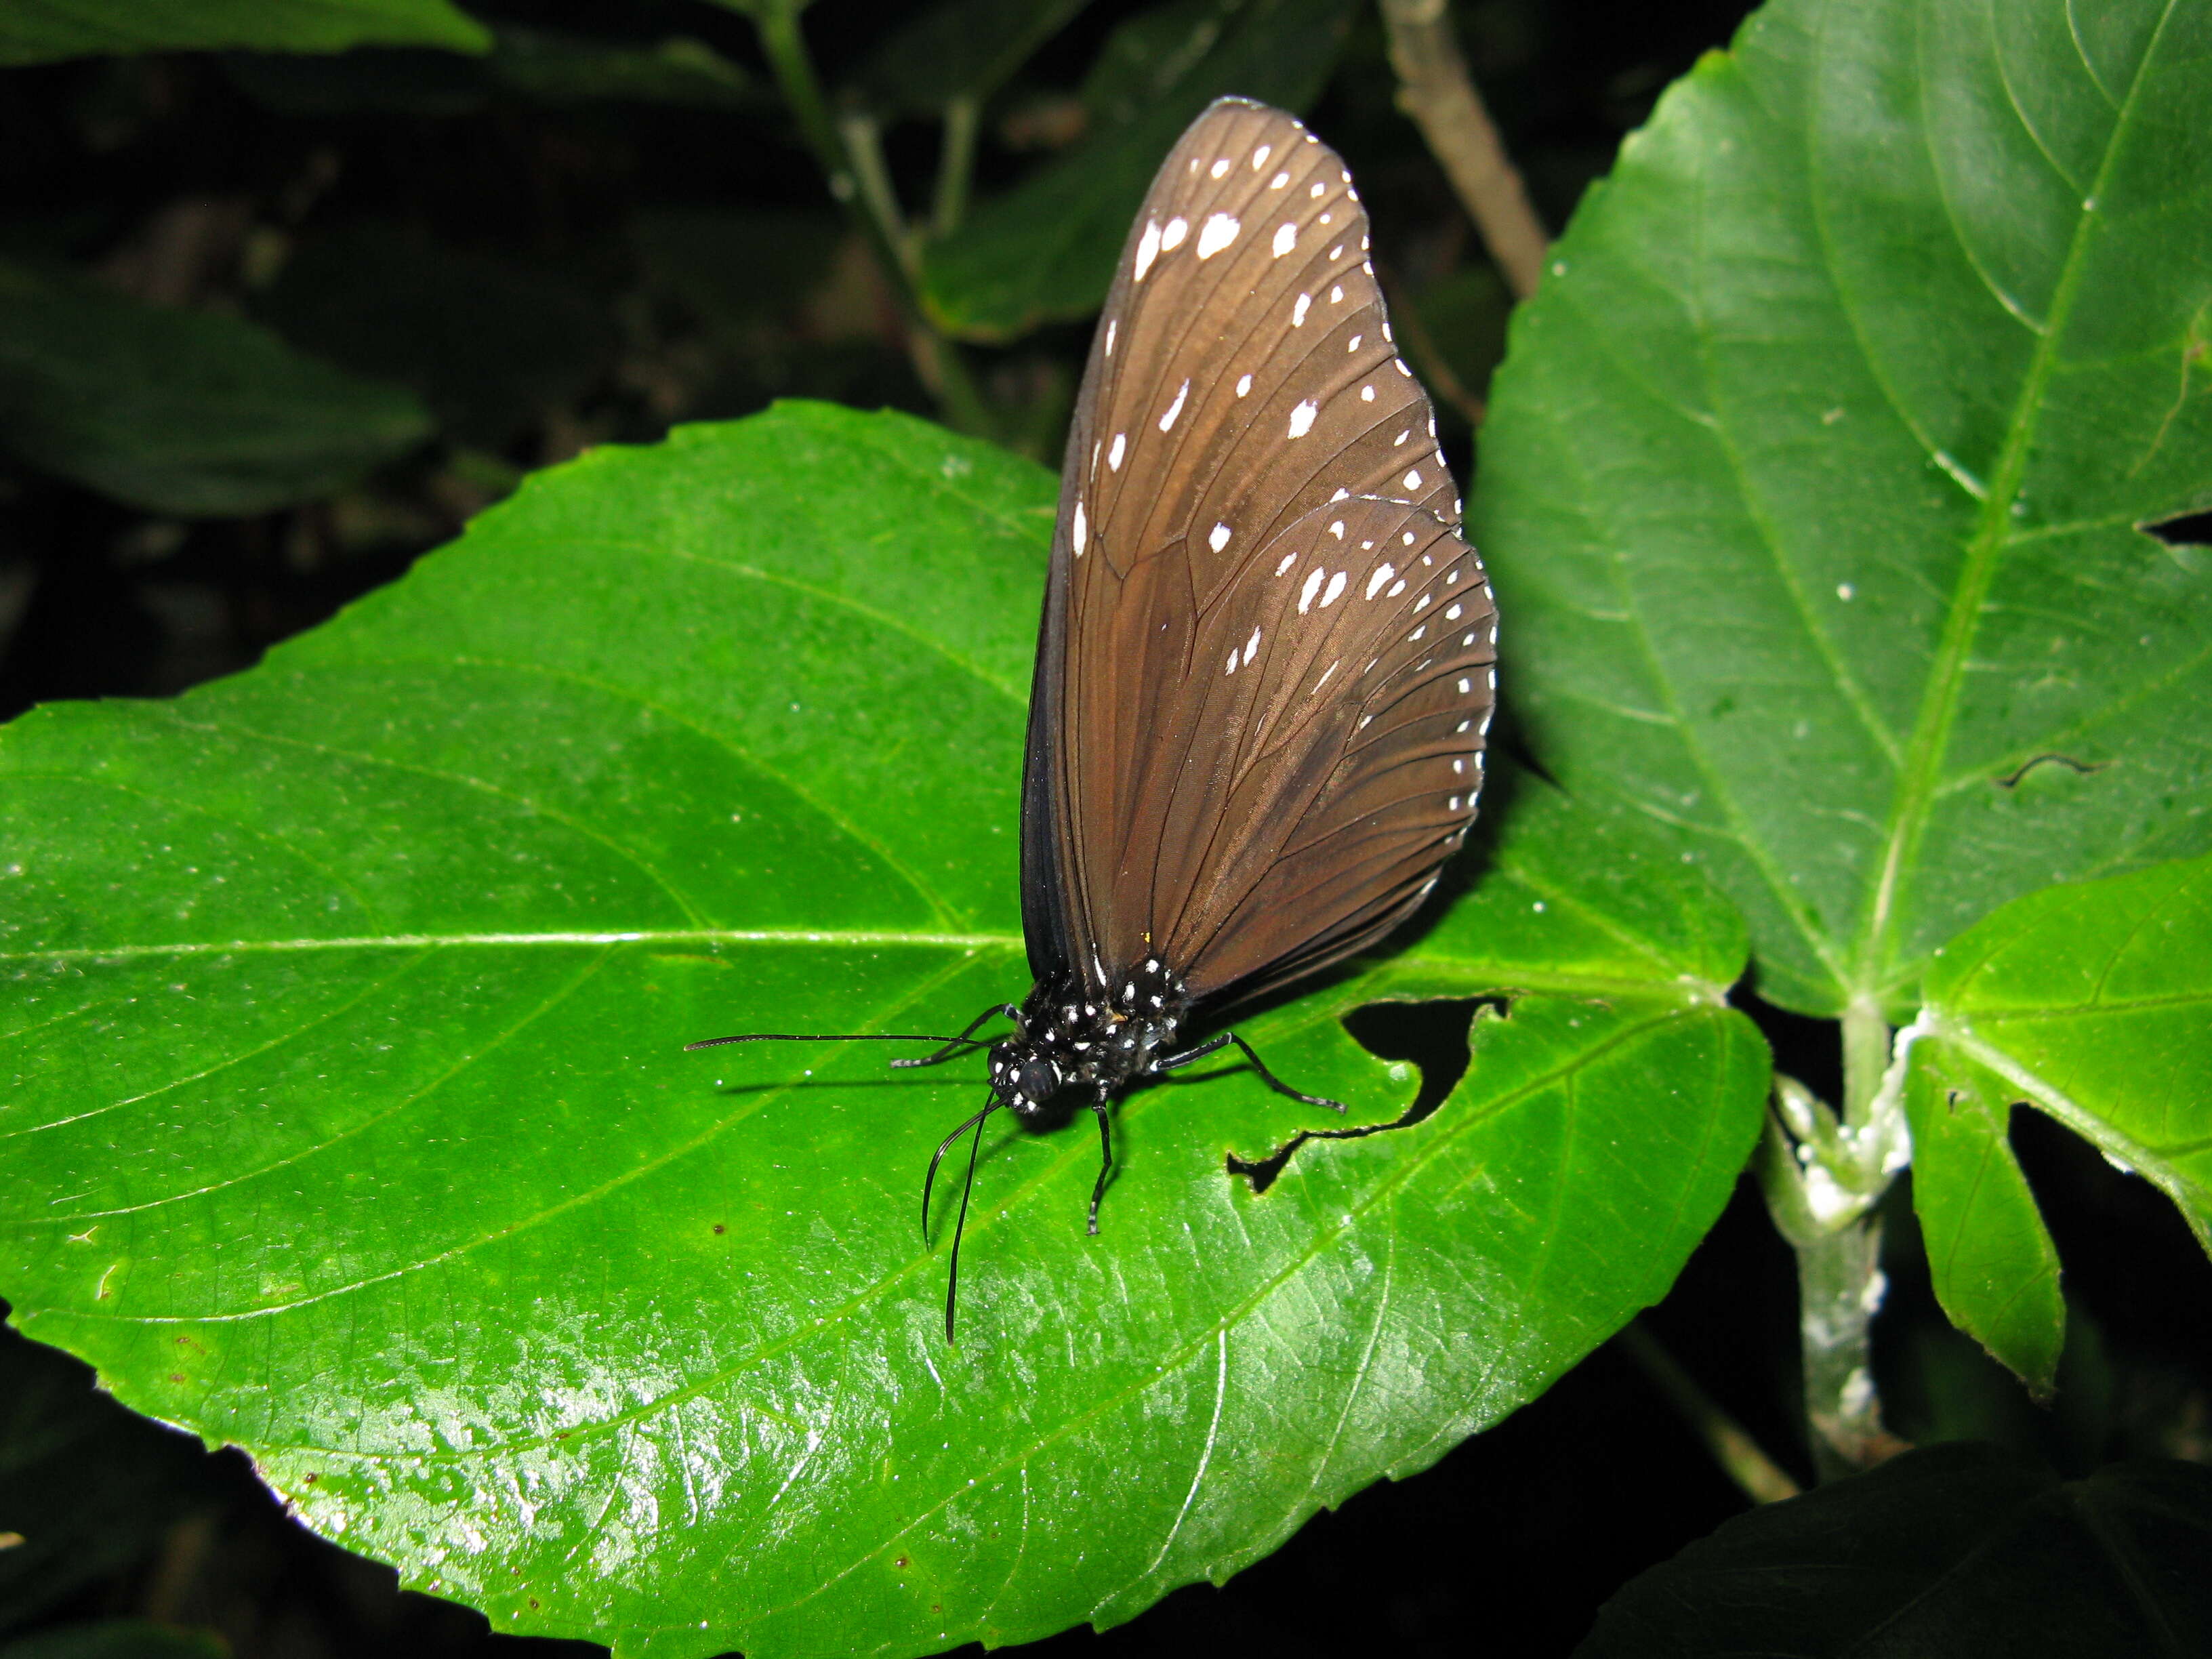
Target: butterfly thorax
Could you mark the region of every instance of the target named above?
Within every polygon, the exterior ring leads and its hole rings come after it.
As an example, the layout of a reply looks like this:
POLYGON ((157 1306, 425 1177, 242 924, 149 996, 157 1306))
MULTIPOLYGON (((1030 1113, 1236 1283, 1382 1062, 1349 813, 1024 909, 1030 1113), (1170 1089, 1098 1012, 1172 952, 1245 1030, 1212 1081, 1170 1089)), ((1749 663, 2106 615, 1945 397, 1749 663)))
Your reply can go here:
POLYGON ((1104 993, 1071 975, 1036 984, 1018 1012, 1021 1035, 993 1046, 990 1065, 992 1086, 1000 1103, 1023 1118, 1036 1116, 1062 1093, 1080 1091, 1097 1099, 1109 1097, 1153 1069, 1157 1060, 1175 1049, 1192 1000, 1181 977, 1157 957, 1148 957, 1111 981, 1104 993))

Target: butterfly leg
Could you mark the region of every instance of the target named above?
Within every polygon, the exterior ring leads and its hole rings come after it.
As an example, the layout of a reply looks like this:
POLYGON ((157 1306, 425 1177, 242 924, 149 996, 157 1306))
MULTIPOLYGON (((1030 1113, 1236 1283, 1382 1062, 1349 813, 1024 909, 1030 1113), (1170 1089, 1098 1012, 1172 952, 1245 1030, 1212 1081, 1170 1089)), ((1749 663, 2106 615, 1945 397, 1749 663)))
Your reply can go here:
POLYGON ((1095 1183, 1090 1204, 1088 1230, 1093 1237, 1098 1233, 1098 1212, 1103 1189, 1113 1165, 1109 1113, 1107 1105, 1108 1091, 1103 1085, 1090 1107, 1097 1117, 1101 1136, 1102 1165, 1095 1183))
POLYGON ((1003 1014, 1018 1024, 1018 1011, 1012 1004, 999 1004, 987 1008, 967 1025, 960 1035, 931 1054, 924 1057, 891 1060, 891 1067, 902 1068, 933 1066, 987 1045, 983 1041, 974 1039, 971 1035, 977 1028, 994 1017, 1003 1014))
POLYGON ((1233 1042, 1242 1052, 1261 1079, 1274 1091, 1306 1104, 1330 1109, 1341 1113, 1346 1109, 1344 1103, 1327 1097, 1314 1097, 1292 1089, 1273 1075, 1253 1049, 1239 1035, 1231 1030, 1179 1054, 1166 1056, 1154 1062, 1152 1069, 1157 1072, 1172 1071, 1212 1054, 1233 1042))

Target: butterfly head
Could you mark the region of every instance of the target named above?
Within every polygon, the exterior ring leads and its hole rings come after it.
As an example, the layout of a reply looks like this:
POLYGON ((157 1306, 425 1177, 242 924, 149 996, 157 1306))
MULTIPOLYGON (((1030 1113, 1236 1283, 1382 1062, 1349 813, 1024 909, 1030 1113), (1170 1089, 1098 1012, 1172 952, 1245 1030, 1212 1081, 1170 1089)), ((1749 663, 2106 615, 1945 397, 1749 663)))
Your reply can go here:
POLYGON ((1060 1063, 1040 1045, 1024 1037, 999 1042, 991 1050, 990 1073, 993 1090, 1000 1103, 1024 1120, 1038 1117, 1067 1080, 1060 1063))

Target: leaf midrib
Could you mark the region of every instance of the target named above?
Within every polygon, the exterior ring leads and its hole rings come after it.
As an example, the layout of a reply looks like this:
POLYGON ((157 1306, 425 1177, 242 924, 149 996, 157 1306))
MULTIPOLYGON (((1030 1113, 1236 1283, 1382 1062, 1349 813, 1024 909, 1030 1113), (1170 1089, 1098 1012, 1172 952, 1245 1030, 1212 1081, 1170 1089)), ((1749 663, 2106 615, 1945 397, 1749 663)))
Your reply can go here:
MULTIPOLYGON (((1909 977, 1908 970, 1887 969, 1896 950, 1899 887, 1924 835, 1938 792, 1961 687, 1987 596, 2008 542, 2012 505, 2018 499, 2045 390, 2083 280, 2086 252, 2096 209, 2079 213, 2045 323, 2036 342, 1989 487, 1979 504, 1977 526, 1956 581, 1931 670, 1917 709, 1885 830, 1882 862, 1843 988, 1851 1000, 1878 996, 1886 980, 1909 977)), ((2158 53, 2173 6, 2169 0, 2136 67, 2125 99, 2119 103, 2088 200, 2100 201, 2124 143, 2141 92, 2158 53)), ((1924 76, 1918 86, 1923 100, 1927 90, 1924 76)))

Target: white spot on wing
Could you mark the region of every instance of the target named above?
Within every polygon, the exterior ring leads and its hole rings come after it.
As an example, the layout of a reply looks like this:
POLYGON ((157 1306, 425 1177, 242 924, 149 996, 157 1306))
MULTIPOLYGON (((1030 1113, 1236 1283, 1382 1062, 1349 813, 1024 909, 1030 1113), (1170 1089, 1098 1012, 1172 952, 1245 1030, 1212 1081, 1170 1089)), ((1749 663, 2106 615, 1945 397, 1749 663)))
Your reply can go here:
POLYGON ((1371 384, 1362 388, 1361 398, 1363 401, 1371 402, 1375 400, 1376 394, 1374 388, 1371 384))
POLYGON ((1140 238, 1133 263, 1133 279, 1141 281, 1154 261, 1160 249, 1161 234, 1158 221, 1149 221, 1140 238))
POLYGON ((1230 167, 1230 161, 1225 157, 1216 159, 1209 170, 1210 176, 1218 180, 1225 176, 1230 167))
POLYGON ((1325 572, 1317 567, 1309 575, 1302 589, 1297 609, 1299 614, 1304 615, 1309 611, 1324 579, 1325 572))
POLYGON ((1364 591, 1364 598, 1371 600, 1395 574, 1394 567, 1386 562, 1379 566, 1371 575, 1364 591))
POLYGON ((1279 228, 1273 240, 1272 249, 1273 257, 1279 258, 1290 252, 1296 245, 1296 227, 1294 223, 1285 222, 1279 228))
POLYGON ((1262 636, 1261 629, 1255 626, 1243 650, 1243 660, 1247 665, 1250 663, 1259 647, 1262 636))
POLYGON ((1297 405, 1291 412, 1288 422, 1288 436, 1291 439, 1301 437, 1312 428, 1317 412, 1317 403, 1312 399, 1307 399, 1297 405))
POLYGON ((1278 577, 1287 572, 1297 561, 1299 555, 1294 551, 1285 556, 1276 568, 1275 574, 1278 577))
POLYGON ((1171 404, 1158 422, 1158 428, 1164 433, 1170 430, 1183 408, 1190 384, 1187 378, 1182 384, 1171 404))
POLYGON ((1168 222, 1162 228, 1159 245, 1162 251, 1171 251, 1181 245, 1187 236, 1188 222, 1184 217, 1177 216, 1168 222))
POLYGON ((1270 181, 1269 189, 1281 189, 1285 187, 1290 180, 1288 172, 1279 172, 1270 181))
POLYGON ((1421 486, 1421 475, 1418 470, 1410 470, 1405 474, 1403 481, 1404 487, 1409 489, 1419 489, 1421 486))
POLYGON ((1195 256, 1202 261, 1231 245, 1241 228, 1240 221, 1227 213, 1216 213, 1209 216, 1200 231, 1195 248, 1195 256))
POLYGON ((1236 387, 1236 395, 1240 398, 1248 395, 1253 384, 1253 376, 1248 373, 1240 377, 1236 387))
MULTIPOLYGON (((1108 322, 1104 344, 1104 354, 1110 358, 1114 349, 1118 325, 1118 319, 1109 319, 1108 322)), ((1140 270, 1139 275, 1142 274, 1140 270)))
POLYGON ((1118 472, 1126 452, 1126 433, 1115 433, 1107 458, 1109 469, 1118 472))
POLYGON ((1347 582, 1348 572, 1339 571, 1331 575, 1320 604, 1322 609, 1328 608, 1340 596, 1347 582))
POLYGON ((1343 298, 1344 291, 1340 284, 1332 285, 1329 296, 1331 303, 1340 303, 1343 298))
POLYGON ((1224 523, 1217 523, 1213 527, 1209 537, 1209 544, 1214 552, 1218 553, 1226 546, 1231 537, 1231 528, 1224 523))
POLYGON ((1294 327, 1302 326, 1311 304, 1310 294, 1300 293, 1294 304, 1291 320, 1294 327))
POLYGON ((1079 498, 1075 503, 1072 528, 1073 548, 1076 555, 1080 556, 1085 549, 1087 538, 1087 522, 1083 501, 1079 498))
POLYGON ((1255 172, 1262 167, 1272 154, 1272 145, 1261 145, 1255 149, 1251 160, 1251 167, 1255 172))

